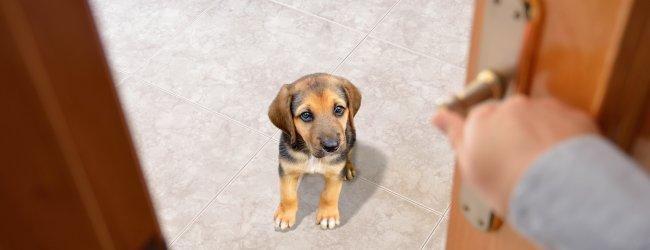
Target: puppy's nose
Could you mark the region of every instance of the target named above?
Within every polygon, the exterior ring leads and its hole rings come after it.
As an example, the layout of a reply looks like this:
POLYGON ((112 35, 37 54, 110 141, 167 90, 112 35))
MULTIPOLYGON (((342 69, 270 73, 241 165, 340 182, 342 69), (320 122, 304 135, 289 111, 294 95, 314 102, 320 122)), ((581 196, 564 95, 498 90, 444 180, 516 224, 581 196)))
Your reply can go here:
POLYGON ((324 150, 328 152, 333 152, 337 150, 339 146, 339 141, 335 139, 326 139, 321 141, 321 145, 324 150))

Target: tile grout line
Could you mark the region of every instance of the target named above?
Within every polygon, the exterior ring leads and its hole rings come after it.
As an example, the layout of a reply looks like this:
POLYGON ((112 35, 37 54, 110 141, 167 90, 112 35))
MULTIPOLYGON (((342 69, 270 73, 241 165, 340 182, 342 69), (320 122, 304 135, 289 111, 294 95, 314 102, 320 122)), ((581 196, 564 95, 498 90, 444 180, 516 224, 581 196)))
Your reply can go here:
POLYGON ((333 70, 330 71, 334 74, 340 67, 356 50, 370 35, 379 25, 391 12, 401 1, 402 0, 397 0, 388 10, 373 26, 365 35, 355 46, 339 63, 333 70))
POLYGON ((359 177, 359 179, 370 184, 374 185, 387 192, 410 203, 427 211, 437 215, 442 216, 445 214, 440 212, 439 212, 434 209, 431 208, 411 199, 392 190, 388 188, 378 184, 363 177, 359 177))
POLYGON ((281 130, 278 129, 271 137, 271 139, 277 142, 279 142, 279 140, 275 139, 275 136, 278 134, 282 133, 281 130))
POLYGON ((180 39, 181 35, 188 29, 196 23, 199 19, 205 15, 205 13, 217 5, 217 2, 210 4, 195 17, 183 28, 182 28, 171 36, 171 37, 161 44, 160 48, 143 62, 140 66, 136 67, 136 69, 126 75, 133 75, 149 65, 150 61, 164 50, 166 46, 176 39, 180 39))
POLYGON ((429 55, 423 52, 422 52, 412 49, 406 47, 390 41, 377 37, 373 35, 369 35, 369 38, 379 41, 400 49, 404 50, 413 54, 437 61, 446 64, 450 65, 459 69, 464 69, 465 71, 466 67, 460 66, 450 62, 448 62, 444 60, 434 56, 429 55))
POLYGON ((216 111, 198 103, 180 95, 174 92, 161 87, 151 83, 145 80, 140 80, 145 84, 151 86, 160 90, 171 96, 178 98, 187 103, 197 107, 215 115, 219 116, 229 121, 231 121, 245 128, 255 132, 267 138, 271 138, 276 132, 270 136, 263 132, 239 121, 218 111, 216 111))
POLYGON ((212 204, 227 188, 236 178, 240 176, 240 175, 252 161, 263 149, 272 139, 268 138, 265 143, 262 144, 259 148, 246 162, 235 174, 231 176, 231 177, 219 190, 213 197, 197 214, 181 231, 169 244, 170 246, 174 244, 190 229, 192 225, 194 225, 203 214, 212 204))
POLYGON ((311 17, 312 17, 341 27, 360 34, 365 35, 352 49, 351 52, 346 55, 341 62, 340 62, 332 69, 326 72, 333 74, 334 72, 343 61, 357 48, 369 33, 357 29, 340 23, 339 22, 322 17, 310 12, 279 2, 275 0, 266 0, 279 5, 311 17))
POLYGON ((118 85, 119 86, 123 85, 123 83, 127 80, 134 76, 131 74, 127 74, 121 73, 125 75, 121 77, 122 78, 116 80, 116 75, 114 75, 111 73, 113 80, 113 84, 117 92, 118 85))
MULTIPOLYGON (((381 23, 401 0, 395 3, 379 21, 367 33, 363 31, 346 25, 333 20, 328 19, 317 15, 277 1, 278 0, 266 0, 268 1, 282 6, 293 10, 301 13, 336 25, 357 33, 366 34, 362 39, 352 50, 334 69, 328 72, 333 73, 340 68, 340 66, 356 49, 367 38, 371 38, 376 40, 417 55, 422 56, 426 58, 435 60, 445 64, 448 64, 459 69, 465 69, 465 67, 444 60, 435 56, 429 55, 423 52, 408 48, 408 47, 398 44, 376 36, 371 34, 373 30, 381 23)), ((458 39, 469 39, 469 38, 444 34, 443 35, 458 39)))
POLYGON ((279 5, 290 9, 295 11, 327 22, 341 27, 361 34, 365 34, 365 32, 357 29, 340 23, 336 21, 325 18, 312 13, 297 8, 283 3, 275 0, 266 0, 268 1, 279 5))
MULTIPOLYGON (((467 69, 465 67, 449 62, 439 58, 398 44, 375 36, 371 34, 374 30, 401 0, 398 0, 376 24, 372 28, 352 50, 341 61, 334 69, 328 72, 333 73, 340 68, 340 67, 362 42, 366 40, 368 37, 414 54, 438 61, 450 65, 459 69, 467 69)), ((180 35, 196 22, 209 10, 216 6, 216 3, 208 6, 187 25, 187 28, 179 31, 171 38, 164 42, 160 49, 147 59, 132 72, 118 72, 126 75, 119 81, 123 81, 136 73, 148 65, 150 61, 162 51, 167 44, 176 39, 179 39, 180 35)), ((274 0, 266 0, 268 1, 290 9, 301 13, 341 27, 358 33, 364 34, 364 32, 355 28, 347 26, 338 22, 317 15, 274 0)), ((114 69, 118 71, 120 70, 114 69)))
POLYGON ((448 205, 445 210, 445 211, 441 217, 435 225, 424 242, 421 246, 420 250, 423 250, 430 241, 431 240, 433 235, 437 230, 447 214, 448 211, 451 205, 448 205))
MULTIPOLYGON (((465 69, 465 67, 451 63, 437 57, 412 49, 406 47, 390 41, 372 35, 372 31, 379 25, 381 21, 387 17, 390 12, 401 0, 394 4, 380 20, 367 33, 358 29, 337 22, 297 8, 274 0, 266 0, 301 13, 336 25, 358 33, 367 34, 338 65, 333 68, 335 69, 328 71, 333 74, 340 66, 356 49, 367 38, 371 38, 414 54, 420 56, 438 61, 452 66, 461 69, 465 69)), ((458 37, 447 35, 458 39, 462 39, 462 37, 458 37)))
MULTIPOLYGON (((207 7, 190 22, 186 27, 186 28, 179 31, 161 45, 160 49, 157 50, 153 55, 149 57, 139 66, 134 70, 132 72, 115 70, 125 75, 123 80, 133 75, 147 66, 152 59, 163 51, 166 45, 176 39, 180 39, 180 35, 186 31, 190 27, 200 19, 206 12, 218 4, 214 3, 207 7)), ((299 9, 274 0, 267 0, 267 1, 287 8, 295 11, 327 22, 341 27, 357 33, 364 34, 364 32, 359 30, 342 24, 332 20, 327 19, 309 12, 305 11, 299 9)))

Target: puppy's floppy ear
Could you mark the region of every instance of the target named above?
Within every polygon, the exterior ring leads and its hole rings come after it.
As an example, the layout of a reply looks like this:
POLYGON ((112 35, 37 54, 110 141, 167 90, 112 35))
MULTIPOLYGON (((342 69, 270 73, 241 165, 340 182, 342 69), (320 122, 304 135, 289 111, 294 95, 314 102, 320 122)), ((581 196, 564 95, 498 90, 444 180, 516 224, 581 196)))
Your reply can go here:
POLYGON ((349 118, 348 119, 350 123, 350 125, 354 130, 354 125, 353 118, 359 110, 361 102, 361 95, 359 90, 351 83, 347 80, 344 80, 342 86, 342 87, 345 92, 347 99, 348 110, 349 110, 348 114, 349 118))
POLYGON ((293 117, 291 111, 291 103, 292 99, 291 86, 285 83, 274 100, 271 104, 268 111, 268 115, 270 119, 273 124, 284 132, 290 135, 292 145, 296 140, 296 136, 295 127, 293 121, 293 117))

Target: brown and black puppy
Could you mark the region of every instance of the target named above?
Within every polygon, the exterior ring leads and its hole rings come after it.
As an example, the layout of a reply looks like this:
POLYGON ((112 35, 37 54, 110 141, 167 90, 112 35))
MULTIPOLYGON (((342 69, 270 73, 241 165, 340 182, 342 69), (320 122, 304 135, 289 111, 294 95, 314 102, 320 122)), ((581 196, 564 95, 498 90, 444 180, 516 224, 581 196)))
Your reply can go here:
POLYGON ((305 76, 290 84, 284 85, 270 106, 268 114, 273 124, 283 131, 279 147, 280 203, 274 215, 275 227, 282 230, 288 229, 294 225, 298 207, 297 188, 299 178, 304 174, 320 174, 324 176, 325 185, 321 195, 316 221, 324 229, 331 229, 340 224, 338 202, 343 179, 352 179, 355 175, 355 170, 350 160, 352 148, 355 142, 355 131, 353 119, 360 107, 361 97, 359 90, 347 80, 341 77, 320 73, 305 76))

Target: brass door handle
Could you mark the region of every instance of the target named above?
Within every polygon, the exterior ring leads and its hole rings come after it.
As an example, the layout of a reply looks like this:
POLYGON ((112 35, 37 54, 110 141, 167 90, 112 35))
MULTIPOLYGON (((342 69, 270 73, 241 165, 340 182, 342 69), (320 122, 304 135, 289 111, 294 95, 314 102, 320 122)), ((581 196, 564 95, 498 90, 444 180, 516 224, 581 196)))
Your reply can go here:
POLYGON ((506 85, 502 79, 494 72, 490 70, 482 70, 477 76, 466 88, 445 100, 440 103, 438 108, 444 108, 462 115, 466 115, 469 111, 469 109, 479 103, 489 99, 499 99, 503 97, 505 93, 506 85))

